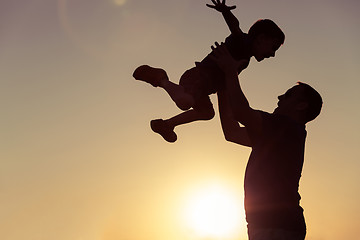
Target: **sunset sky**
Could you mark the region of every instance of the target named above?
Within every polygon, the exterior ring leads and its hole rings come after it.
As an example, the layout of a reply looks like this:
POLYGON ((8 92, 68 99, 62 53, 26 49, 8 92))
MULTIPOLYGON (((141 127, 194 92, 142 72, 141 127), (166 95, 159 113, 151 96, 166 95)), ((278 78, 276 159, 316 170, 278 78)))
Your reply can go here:
MULTIPOLYGON (((172 81, 177 82, 183 72, 205 57, 215 41, 223 41, 230 33, 220 13, 205 6, 209 0, 0 0, 0 165, 0 240, 189 240, 216 239, 247 240, 243 208, 243 177, 250 149, 226 142, 223 136, 218 116, 216 95, 211 97, 216 111, 216 117, 210 121, 193 123, 177 128, 178 142, 170 144, 150 130, 149 121, 156 118, 167 118, 180 112, 164 91, 133 79, 131 74, 138 65, 145 64, 165 68, 172 81), (215 194, 228 197, 224 203, 237 202, 230 212, 238 212, 235 230, 229 235, 201 234, 189 213, 203 205, 203 199, 215 194)), ((259 63, 252 59, 249 66, 241 75, 241 85, 252 107, 270 112, 275 108, 278 96, 300 81, 310 84, 320 92, 324 101, 323 111, 317 119, 306 126, 308 132, 303 173, 300 185, 300 192, 308 229, 307 240, 326 240, 355 239, 359 238, 360 206, 360 126, 360 77, 360 0, 227 0, 227 5, 238 5, 233 12, 239 19, 241 28, 246 32, 255 21, 262 18, 271 18, 282 28, 286 36, 285 44, 280 48, 275 57, 259 63)), ((221 231, 217 222, 211 229, 221 231)))

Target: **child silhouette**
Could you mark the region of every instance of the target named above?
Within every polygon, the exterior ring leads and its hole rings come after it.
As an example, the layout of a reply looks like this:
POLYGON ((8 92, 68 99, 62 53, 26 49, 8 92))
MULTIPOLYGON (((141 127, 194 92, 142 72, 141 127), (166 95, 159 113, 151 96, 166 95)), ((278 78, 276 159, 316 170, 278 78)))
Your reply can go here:
MULTIPOLYGON (((165 70, 145 65, 140 66, 134 71, 133 76, 136 80, 140 80, 148 83, 155 87, 160 87, 164 89, 175 103, 183 112, 175 116, 168 119, 155 119, 150 122, 151 129, 162 136, 167 142, 175 142, 177 138, 174 128, 179 125, 201 120, 209 120, 213 118, 215 114, 213 106, 208 95, 216 93, 224 87, 224 74, 212 57, 212 52, 200 62, 196 62, 194 67, 188 70, 182 75, 178 84, 174 83, 170 81, 165 70)), ((206 4, 209 7, 221 12, 228 26, 231 33, 225 40, 224 44, 230 53, 232 57, 242 63, 238 69, 238 74, 248 66, 251 57, 254 57, 259 62, 266 58, 274 57, 275 53, 284 42, 285 36, 279 27, 272 21, 268 19, 259 20, 253 24, 247 33, 243 33, 239 26, 239 20, 230 12, 237 6, 227 6, 224 0, 211 0, 214 5, 206 4)))

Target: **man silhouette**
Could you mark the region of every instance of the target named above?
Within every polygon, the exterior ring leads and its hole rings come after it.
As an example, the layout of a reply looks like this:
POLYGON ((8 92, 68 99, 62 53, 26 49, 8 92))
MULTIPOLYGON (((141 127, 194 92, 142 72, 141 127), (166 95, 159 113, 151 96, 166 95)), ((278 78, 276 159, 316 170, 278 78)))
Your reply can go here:
POLYGON ((304 158, 304 150, 306 134, 305 124, 317 117, 321 110, 322 104, 322 99, 318 92, 308 85, 300 82, 278 98, 278 106, 273 113, 268 113, 251 108, 240 86, 236 69, 243 63, 232 58, 225 46, 216 44, 216 48, 212 47, 214 49, 212 58, 224 72, 225 78, 225 87, 222 91, 218 91, 218 98, 221 123, 224 135, 227 141, 251 147, 252 151, 247 164, 244 183, 246 221, 247 219, 249 240, 304 240, 306 233, 306 227, 298 191, 304 158), (241 127, 240 123, 246 127, 241 127))

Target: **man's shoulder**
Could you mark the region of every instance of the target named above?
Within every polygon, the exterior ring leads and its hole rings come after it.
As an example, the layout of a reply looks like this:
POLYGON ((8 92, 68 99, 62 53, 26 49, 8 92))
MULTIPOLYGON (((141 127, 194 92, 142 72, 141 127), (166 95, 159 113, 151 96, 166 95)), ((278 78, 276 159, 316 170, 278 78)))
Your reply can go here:
POLYGON ((280 114, 268 113, 262 113, 263 118, 262 123, 263 121, 263 128, 265 132, 272 133, 277 133, 281 132, 292 135, 302 136, 306 136, 306 128, 304 124, 301 124, 297 122, 289 117, 280 114))
POLYGON ((292 125, 292 122, 285 116, 277 114, 265 112, 266 111, 259 111, 262 119, 262 128, 264 132, 269 132, 267 131, 274 132, 281 130, 279 129, 283 129, 287 128, 292 125))

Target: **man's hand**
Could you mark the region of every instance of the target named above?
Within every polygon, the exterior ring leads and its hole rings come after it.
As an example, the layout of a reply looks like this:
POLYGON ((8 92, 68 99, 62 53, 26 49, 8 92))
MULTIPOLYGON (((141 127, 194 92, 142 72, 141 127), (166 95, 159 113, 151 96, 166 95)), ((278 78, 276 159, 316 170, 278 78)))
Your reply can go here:
POLYGON ((234 6, 228 6, 225 4, 226 0, 221 0, 223 1, 217 0, 211 0, 214 5, 206 4, 206 6, 210 7, 208 8, 212 8, 220 12, 224 12, 232 10, 236 8, 235 4, 234 6))
POLYGON ((247 66, 248 62, 248 60, 235 60, 231 55, 226 47, 222 42, 220 46, 217 42, 215 42, 215 46, 216 47, 212 46, 211 47, 213 51, 211 55, 209 57, 217 63, 217 64, 220 68, 225 74, 229 73, 230 74, 238 73, 238 69, 242 66, 247 66))

